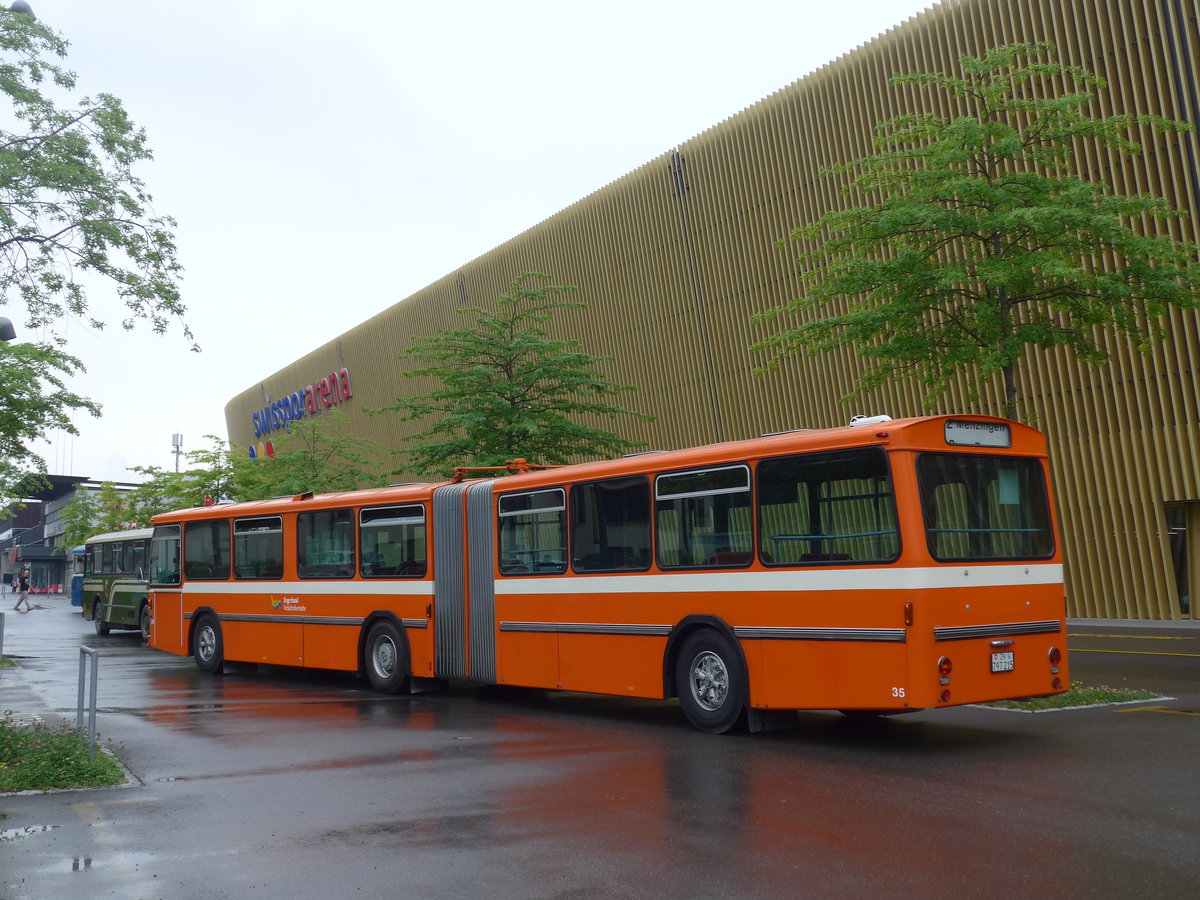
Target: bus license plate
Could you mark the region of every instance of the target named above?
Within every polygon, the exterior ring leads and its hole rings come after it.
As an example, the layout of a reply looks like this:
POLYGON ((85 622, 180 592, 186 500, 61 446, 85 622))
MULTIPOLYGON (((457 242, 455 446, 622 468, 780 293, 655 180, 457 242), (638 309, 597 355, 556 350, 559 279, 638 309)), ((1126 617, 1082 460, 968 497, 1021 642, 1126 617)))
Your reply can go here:
POLYGON ((1007 651, 1005 652, 996 652, 991 654, 991 671, 994 673, 1012 671, 1014 670, 1014 651, 1007 651))

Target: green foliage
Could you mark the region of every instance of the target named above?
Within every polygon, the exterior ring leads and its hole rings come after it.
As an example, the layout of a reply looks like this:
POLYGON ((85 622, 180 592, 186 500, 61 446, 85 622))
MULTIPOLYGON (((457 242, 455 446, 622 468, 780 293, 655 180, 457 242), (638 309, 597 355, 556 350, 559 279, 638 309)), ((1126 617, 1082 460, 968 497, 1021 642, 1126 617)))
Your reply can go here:
POLYGON ((84 370, 79 360, 46 343, 0 343, 0 502, 10 500, 13 489, 22 478, 32 472, 45 472, 45 463, 29 446, 31 442, 41 439, 50 431, 61 430, 71 434, 79 434, 71 418, 72 410, 82 410, 99 416, 99 406, 68 389, 64 379, 84 370))
POLYGON ((253 460, 237 457, 237 499, 262 499, 274 496, 294 495, 308 491, 319 493, 346 491, 371 486, 382 486, 385 482, 380 473, 384 456, 382 449, 368 440, 346 436, 347 417, 338 409, 328 409, 315 416, 310 416, 291 422, 287 433, 273 442, 274 457, 253 460))
POLYGON ((1003 378, 1005 415, 1017 417, 1017 369, 1026 347, 1065 347, 1090 364, 1109 359, 1098 325, 1112 327, 1144 351, 1164 333, 1160 318, 1170 306, 1196 309, 1200 288, 1197 248, 1155 232, 1155 222, 1183 215, 1159 197, 1116 195, 1109 186, 1087 181, 1074 172, 1078 145, 1094 144, 1126 158, 1142 151, 1132 132, 1176 134, 1191 126, 1150 115, 1091 116, 1104 81, 1083 69, 1055 62, 1052 44, 1015 44, 991 50, 981 58, 961 56, 961 75, 919 73, 894 77, 892 83, 946 95, 946 107, 962 111, 951 118, 928 113, 900 116, 877 126, 876 154, 839 165, 822 174, 848 177, 847 193, 877 200, 829 213, 790 234, 801 246, 806 296, 763 313, 760 320, 801 312, 803 320, 754 346, 771 354, 768 369, 793 353, 817 354, 852 345, 872 363, 847 400, 897 377, 914 377, 925 384, 927 405, 933 406, 961 372, 974 372, 977 384, 998 375, 1003 378))
POLYGON ((96 745, 93 755, 89 757, 86 731, 67 726, 54 727, 43 723, 24 725, 15 723, 7 711, 0 719, 0 792, 31 790, 48 790, 121 784, 124 780, 124 772, 115 758, 96 745))
POLYGON ((517 457, 541 464, 560 464, 575 458, 616 456, 642 445, 580 422, 579 418, 631 416, 650 422, 653 417, 610 403, 608 399, 634 388, 613 383, 595 371, 596 364, 607 359, 586 354, 577 341, 551 339, 544 327, 559 311, 585 308, 585 304, 564 299, 575 287, 548 284, 549 275, 525 272, 495 301, 494 310, 472 307, 458 312, 476 318, 472 328, 439 331, 434 337, 418 337, 406 357, 420 364, 405 375, 437 379, 443 386, 422 397, 398 398, 394 404, 373 412, 396 411, 404 421, 426 420, 424 431, 405 439, 416 446, 402 451, 407 457, 407 469, 422 474, 445 478, 457 465, 500 466, 517 457))
POLYGON ((210 446, 182 454, 189 461, 186 468, 178 472, 154 466, 134 466, 130 469, 140 477, 141 484, 127 495, 132 518, 142 527, 148 526, 153 515, 165 512, 204 505, 208 498, 214 502, 225 496, 235 498, 237 494, 236 462, 226 441, 212 435, 204 435, 210 446))
POLYGON ((59 541, 59 547, 70 549, 84 544, 87 538, 100 532, 95 525, 98 516, 96 503, 91 491, 77 486, 71 501, 60 513, 60 520, 64 525, 64 530, 59 541))
POLYGON ((121 325, 130 329, 138 318, 148 321, 155 332, 161 333, 184 312, 176 283, 182 269, 177 261, 173 235, 174 221, 150 212, 151 197, 132 170, 137 163, 152 158, 144 131, 132 123, 119 100, 107 93, 81 97, 62 108, 57 97, 73 98, 77 76, 55 63, 66 56, 67 41, 30 17, 0 12, 0 91, 11 105, 5 123, 20 125, 19 133, 0 128, 0 296, 19 299, 27 306, 27 327, 56 327, 69 316, 82 318, 94 329, 105 324, 91 315, 84 286, 75 279, 78 273, 94 273, 112 281, 127 309, 121 325))
POLYGON ((27 443, 56 429, 77 434, 69 414, 78 408, 99 416, 99 405, 66 389, 61 378, 84 371, 80 361, 64 351, 63 325, 74 317, 96 330, 105 325, 90 305, 86 290, 107 282, 125 305, 121 324, 127 329, 144 320, 159 334, 177 320, 188 338, 178 286, 181 268, 176 258, 172 219, 153 214, 150 196, 133 168, 152 157, 144 132, 130 121, 119 99, 107 94, 76 97, 76 75, 57 64, 66 56, 67 41, 28 16, 0 10, 0 106, 8 105, 0 119, 0 313, 46 336, 41 342, 0 345, 0 501, 22 474, 44 470, 44 463, 27 443), (11 304, 23 306, 24 314, 7 308, 11 304))

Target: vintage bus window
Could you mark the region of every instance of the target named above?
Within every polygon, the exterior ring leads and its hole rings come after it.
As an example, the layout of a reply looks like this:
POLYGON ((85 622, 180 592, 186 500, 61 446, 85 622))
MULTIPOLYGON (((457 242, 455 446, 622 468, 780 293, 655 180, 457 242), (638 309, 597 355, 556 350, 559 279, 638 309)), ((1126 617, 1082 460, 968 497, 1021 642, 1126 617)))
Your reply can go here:
POLYGON ((369 508, 361 509, 359 517, 360 565, 362 577, 417 577, 425 575, 427 563, 425 509, 422 504, 369 508))
POLYGON ((572 565, 576 572, 602 571, 624 569, 647 570, 651 561, 651 542, 649 484, 645 477, 636 476, 574 486, 570 493, 572 565))
POLYGON ((1048 497, 1040 460, 982 455, 925 453, 918 458, 917 468, 927 540, 931 556, 940 561, 1047 558, 1053 555, 1054 543, 1051 530, 1048 497))
POLYGON ((136 575, 145 571, 146 542, 143 540, 123 541, 121 547, 121 560, 120 571, 125 574, 136 575))
POLYGON ((178 525, 156 526, 151 541, 149 566, 151 583, 163 585, 178 585, 180 581, 180 529, 178 525))
POLYGON ((761 559, 766 565, 788 565, 834 561, 879 562, 896 560, 900 548, 895 503, 886 454, 878 447, 762 460, 757 467, 761 559))
POLYGON ((282 518, 277 515, 234 520, 234 574, 237 579, 277 579, 283 576, 283 537, 282 518))
POLYGON ((751 562, 753 551, 751 515, 750 477, 748 465, 735 465, 659 476, 655 484, 658 564, 663 568, 708 566, 725 567, 745 566, 751 562))
POLYGON ((114 544, 110 542, 101 545, 100 549, 101 561, 100 574, 114 574, 116 571, 116 548, 114 544))
POLYGON ((499 521, 500 570, 502 574, 553 574, 566 572, 566 539, 565 492, 561 487, 552 489, 500 496, 498 505, 499 521))
POLYGON ((227 520, 210 520, 186 523, 184 535, 184 577, 190 580, 228 579, 230 572, 230 553, 229 524, 227 520))
POLYGON ((301 513, 297 518, 298 556, 297 563, 299 576, 303 578, 352 578, 356 569, 353 510, 340 509, 301 513))
POLYGON ((96 574, 99 570, 99 561, 97 551, 94 546, 87 546, 85 549, 85 563, 84 570, 85 574, 96 574))

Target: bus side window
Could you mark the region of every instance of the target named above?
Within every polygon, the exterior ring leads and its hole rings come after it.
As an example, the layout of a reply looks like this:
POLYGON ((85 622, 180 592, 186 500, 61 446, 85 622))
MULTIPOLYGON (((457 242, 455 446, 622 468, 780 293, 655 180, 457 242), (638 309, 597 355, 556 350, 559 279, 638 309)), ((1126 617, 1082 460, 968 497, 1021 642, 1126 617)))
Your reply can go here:
POLYGON ((283 539, 282 516, 266 516, 245 519, 235 519, 234 524, 234 572, 237 579, 277 579, 283 576, 283 539))
POLYGON ((745 463, 731 466, 660 475, 655 482, 657 541, 657 559, 660 567, 743 567, 751 563, 753 551, 753 537, 749 467, 745 463))
POLYGON ((421 577, 427 572, 425 507, 419 504, 402 506, 366 508, 359 511, 359 530, 361 571, 362 577, 421 577))
POLYGON ((757 465, 760 545, 764 564, 816 564, 841 561, 862 562, 893 561, 899 554, 899 536, 894 499, 886 453, 877 447, 767 459, 757 465))
POLYGON ((222 519, 191 522, 186 524, 184 538, 184 574, 186 578, 204 580, 228 579, 230 572, 230 530, 228 521, 222 519))
POLYGON ((557 574, 567 571, 565 492, 562 487, 515 494, 502 495, 498 500, 500 561, 499 566, 501 574, 557 574))
POLYGON ((180 581, 180 527, 176 525, 156 526, 150 544, 150 571, 149 576, 151 583, 165 585, 178 585, 180 581))
POLYGON ((645 570, 649 568, 651 557, 649 482, 643 475, 574 486, 570 491, 572 567, 578 572, 622 570, 645 570))
POLYGON ((352 578, 356 570, 353 511, 349 509, 338 509, 300 513, 297 518, 297 561, 298 575, 303 578, 352 578))

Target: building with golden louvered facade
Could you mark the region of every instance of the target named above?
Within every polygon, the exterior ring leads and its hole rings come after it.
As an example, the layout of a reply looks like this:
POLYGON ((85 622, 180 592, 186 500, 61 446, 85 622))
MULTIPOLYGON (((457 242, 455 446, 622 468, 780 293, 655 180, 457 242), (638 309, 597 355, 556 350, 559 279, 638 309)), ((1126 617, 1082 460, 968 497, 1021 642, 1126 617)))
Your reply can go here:
MULTIPOLYGON (((1084 66, 1109 80, 1098 113, 1153 113, 1199 123, 1200 0, 947 0, 623 177, 338 337, 234 398, 225 409, 231 441, 245 447, 271 440, 256 424, 265 409, 281 424, 306 387, 315 385, 321 405, 338 403, 356 434, 396 447, 408 427, 391 416, 366 416, 361 409, 384 406, 403 393, 426 393, 433 385, 402 377, 399 355, 415 336, 469 323, 456 310, 490 301, 523 271, 551 272, 558 283, 577 285, 588 309, 558 317, 558 336, 580 339, 587 352, 608 357, 607 376, 639 388, 626 402, 657 417, 654 422, 624 421, 615 426, 628 437, 665 450, 787 429, 845 424, 853 413, 920 414, 920 389, 902 383, 880 390, 852 409, 841 403, 861 366, 853 352, 792 360, 763 378, 753 372, 764 360, 748 349, 774 326, 752 324, 751 315, 802 293, 794 250, 776 250, 776 240, 845 200, 837 181, 818 175, 823 166, 869 154, 874 124, 935 100, 888 83, 896 72, 954 70, 959 55, 1019 41, 1054 41, 1062 61, 1084 66)), ((1198 316, 1174 310, 1167 319, 1168 339, 1143 356, 1115 336, 1101 336, 1114 357, 1108 367, 1088 368, 1065 352, 1031 352, 1023 363, 1021 409, 1050 439, 1066 557, 1069 610, 1074 616, 1161 619, 1195 617, 1187 585, 1200 583, 1200 408, 1195 371, 1200 359, 1198 316)), ((1200 152, 1195 134, 1163 137, 1144 134, 1145 154, 1127 162, 1090 147, 1080 147, 1079 171, 1124 193, 1158 193, 1191 217, 1167 226, 1178 239, 1195 242, 1200 218, 1200 152)), ((985 385, 981 402, 969 404, 964 390, 948 394, 939 412, 999 412, 999 394, 985 385)))

